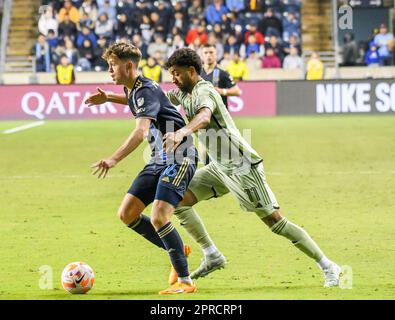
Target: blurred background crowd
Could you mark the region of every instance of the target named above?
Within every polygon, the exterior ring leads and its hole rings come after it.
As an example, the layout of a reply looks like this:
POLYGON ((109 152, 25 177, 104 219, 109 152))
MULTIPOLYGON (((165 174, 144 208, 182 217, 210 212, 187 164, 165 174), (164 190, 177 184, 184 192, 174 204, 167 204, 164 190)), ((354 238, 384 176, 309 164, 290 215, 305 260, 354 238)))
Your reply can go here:
MULTIPOLYGON (((235 80, 248 80, 248 70, 262 68, 303 69, 303 62, 301 48, 301 21, 300 16, 301 0, 160 0, 153 1, 115 0, 82 0, 49 1, 43 0, 38 23, 39 36, 33 48, 37 72, 47 72, 56 70, 57 65, 73 65, 77 71, 102 71, 107 69, 106 62, 100 57, 108 44, 115 41, 130 41, 142 50, 143 58, 140 67, 144 75, 157 81, 161 81, 163 63, 177 48, 190 47, 199 52, 204 44, 209 43, 215 45, 220 66, 231 74, 235 80)), ((387 26, 383 24, 373 31, 372 37, 362 46, 356 43, 351 33, 345 36, 343 52, 343 65, 393 65, 392 52, 393 34, 389 32, 387 26)), ((307 78, 319 78, 323 68, 318 54, 313 54, 307 64, 307 78)))

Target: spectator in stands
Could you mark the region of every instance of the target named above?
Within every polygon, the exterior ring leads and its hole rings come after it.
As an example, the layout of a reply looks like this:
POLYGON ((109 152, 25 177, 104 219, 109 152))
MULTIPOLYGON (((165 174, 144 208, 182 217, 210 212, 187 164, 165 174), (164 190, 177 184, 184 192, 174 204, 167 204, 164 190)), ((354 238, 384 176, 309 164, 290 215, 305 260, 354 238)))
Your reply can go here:
POLYGON ((245 59, 248 70, 259 70, 262 66, 262 58, 258 56, 258 55, 255 51, 251 51, 247 59, 246 60, 245 59))
POLYGON ((213 25, 216 23, 221 23, 221 17, 222 15, 227 13, 228 11, 227 7, 224 5, 222 0, 213 0, 213 3, 209 4, 206 9, 206 14, 205 16, 208 24, 213 25))
POLYGON ((153 37, 154 32, 151 26, 151 22, 148 16, 146 15, 145 14, 142 18, 142 22, 140 25, 140 29, 142 37, 144 43, 148 45, 151 43, 152 35, 153 37))
POLYGON ((59 38, 63 39, 66 37, 72 38, 73 42, 77 35, 77 28, 75 23, 71 21, 69 16, 70 15, 66 14, 62 23, 59 24, 58 30, 58 34, 59 38))
POLYGON ((147 51, 148 47, 142 40, 141 34, 135 33, 132 38, 132 43, 138 48, 139 48, 142 54, 142 59, 146 60, 148 57, 148 53, 147 51))
POLYGON ((156 61, 153 57, 149 57, 146 65, 142 67, 142 72, 143 76, 159 83, 160 82, 162 81, 162 71, 161 67, 156 61))
POLYGON ((355 66, 357 63, 359 51, 358 53, 358 46, 356 42, 352 33, 346 33, 343 38, 344 42, 343 48, 343 52, 342 57, 343 55, 343 61, 342 66, 355 66))
POLYGON ((59 41, 56 35, 54 30, 50 29, 48 31, 47 39, 46 37, 47 42, 49 45, 51 49, 51 51, 58 46, 59 41))
POLYGON ((273 49, 274 52, 276 56, 280 58, 281 61, 283 61, 284 57, 284 49, 282 45, 280 43, 278 38, 274 35, 273 35, 269 37, 269 42, 265 43, 265 48, 266 50, 270 48, 273 49))
POLYGON ((45 12, 40 16, 38 24, 38 28, 39 32, 46 36, 48 35, 48 30, 52 29, 53 30, 54 30, 56 37, 58 34, 58 28, 59 24, 57 20, 54 17, 53 9, 52 6, 47 6, 47 8, 45 12))
POLYGON ((71 21, 76 24, 79 22, 80 18, 79 12, 77 8, 72 4, 71 0, 65 0, 64 3, 63 7, 60 10, 58 16, 58 20, 61 24, 64 20, 66 15, 68 15, 69 16, 71 21))
MULTIPOLYGON (((131 37, 133 33, 133 28, 131 20, 128 17, 125 13, 122 13, 118 15, 115 26, 114 27, 114 33, 116 36, 117 40, 123 37, 131 37)), ((150 30, 151 27, 149 22, 149 18, 145 15, 142 20, 146 22, 141 23, 141 30, 145 30, 147 28, 150 30)), ((147 40, 148 44, 151 38, 151 33, 149 37, 147 40)))
POLYGON ((234 34, 230 34, 226 41, 224 48, 224 52, 229 54, 233 57, 234 53, 240 53, 240 44, 238 43, 234 34))
POLYGON ((75 79, 74 68, 73 64, 71 63, 66 55, 62 55, 60 59, 60 63, 56 66, 56 80, 57 84, 65 85, 69 85, 75 83, 75 79))
POLYGON ((152 18, 152 12, 151 14, 151 18, 152 22, 157 24, 161 27, 160 29, 162 30, 157 30, 154 32, 162 32, 165 38, 170 31, 170 27, 172 18, 172 10, 167 6, 165 1, 163 0, 159 0, 155 2, 157 6, 156 10, 153 11, 158 15, 159 18, 157 22, 152 18))
POLYGON ((170 9, 170 12, 173 12, 174 14, 178 12, 182 13, 185 17, 188 17, 188 11, 185 5, 185 0, 172 0, 171 3, 173 7, 174 8, 170 9))
POLYGON ((219 67, 220 65, 221 69, 226 70, 228 66, 232 60, 232 56, 228 53, 225 52, 224 55, 223 59, 219 62, 219 67))
POLYGON ((255 34, 250 34, 248 38, 248 40, 247 44, 243 44, 240 49, 240 56, 244 58, 248 58, 251 52, 257 53, 258 56, 262 58, 264 56, 265 50, 263 45, 258 43, 255 34))
POLYGON ((151 11, 146 2, 148 1, 141 0, 136 2, 136 6, 133 11, 135 11, 137 17, 141 17, 145 15, 145 16, 149 17, 151 11))
POLYGON ((112 7, 115 8, 117 4, 117 0, 96 0, 96 2, 98 6, 99 10, 106 6, 106 2, 107 3, 112 7))
POLYGON ((295 47, 292 47, 291 46, 289 55, 286 56, 283 62, 283 68, 286 69, 290 70, 297 69, 303 69, 303 59, 299 56, 298 51, 299 50, 295 47))
POLYGON ((170 21, 168 20, 166 20, 159 15, 158 12, 155 11, 150 14, 151 26, 151 27, 156 34, 161 34, 163 38, 166 38, 167 34, 169 30, 169 25, 170 21))
POLYGON ((202 49, 201 51, 201 49, 203 44, 201 42, 200 38, 196 38, 193 42, 188 45, 188 49, 189 48, 197 52, 200 57, 201 54, 202 49))
POLYGON ((266 6, 265 4, 265 0, 246 0, 245 3, 245 11, 250 12, 263 12, 266 6))
POLYGON ((163 67, 165 64, 167 57, 165 58, 163 58, 162 53, 161 51, 157 51, 155 52, 154 53, 153 58, 154 58, 157 64, 163 68, 163 67))
POLYGON ((213 33, 218 41, 222 43, 220 44, 224 44, 224 40, 223 40, 226 35, 223 30, 221 24, 217 23, 213 26, 213 29, 211 33, 213 33))
POLYGON ((102 56, 105 51, 107 47, 108 42, 106 38, 104 37, 100 37, 97 41, 97 47, 93 50, 94 52, 93 67, 95 71, 105 71, 108 69, 108 65, 106 60, 102 58, 102 56))
POLYGON ((167 56, 169 57, 177 50, 184 47, 185 45, 184 41, 181 35, 180 34, 176 34, 173 38, 173 40, 172 44, 169 48, 167 56))
POLYGON ((112 6, 110 0, 104 0, 102 5, 100 6, 99 7, 98 14, 99 16, 104 13, 106 13, 108 17, 109 20, 112 21, 113 24, 115 24, 116 20, 116 11, 115 6, 116 5, 112 6))
POLYGON ((258 28, 260 32, 266 36, 271 36, 273 35, 277 37, 281 37, 283 33, 283 29, 281 20, 277 17, 276 17, 272 8, 268 8, 265 13, 264 18, 260 21, 259 28, 258 28))
POLYGON ((50 47, 46 40, 46 37, 42 34, 40 34, 37 39, 37 41, 34 46, 33 49, 33 53, 35 57, 36 65, 36 71, 39 72, 50 72, 51 70, 51 54, 50 47))
POLYGON ((288 41, 283 47, 284 54, 286 55, 290 54, 290 50, 293 46, 294 47, 298 50, 299 55, 301 54, 302 50, 301 51, 301 46, 299 42, 299 38, 297 36, 293 35, 291 35, 288 40, 288 41))
POLYGON ((188 9, 188 15, 191 22, 194 18, 198 19, 198 21, 200 21, 204 19, 204 11, 202 6, 201 5, 201 1, 199 0, 192 0, 192 2, 189 8, 188 9))
POLYGON ((79 16, 81 17, 78 24, 77 25, 77 30, 81 32, 83 27, 87 27, 91 30, 93 31, 94 30, 96 21, 93 21, 86 12, 84 12, 79 16))
POLYGON ((377 46, 373 43, 371 43, 370 47, 366 53, 365 56, 365 62, 367 66, 378 66, 382 63, 380 55, 377 49, 377 46))
POLYGON ((149 56, 153 57, 155 52, 160 52, 161 58, 163 60, 167 59, 168 45, 166 42, 164 42, 163 36, 160 34, 155 34, 154 37, 154 42, 150 43, 147 50, 149 56))
POLYGON ((207 41, 208 36, 206 31, 205 30, 205 24, 203 20, 200 24, 195 18, 191 27, 187 33, 186 38, 185 40, 187 45, 194 43, 195 39, 199 38, 201 44, 205 44, 207 41))
POLYGON ((245 43, 244 39, 243 28, 241 25, 237 25, 236 24, 234 33, 237 43, 241 45, 241 44, 245 43))
POLYGON ((245 9, 245 5, 244 0, 226 0, 226 5, 229 10, 235 12, 239 12, 244 10, 245 9))
POLYGON ((90 40, 86 38, 83 42, 82 46, 78 49, 79 54, 79 58, 78 65, 81 69, 81 71, 91 71, 95 58, 94 51, 94 49, 90 40))
POLYGON ((281 68, 281 62, 280 58, 276 55, 275 51, 270 47, 266 49, 266 54, 262 60, 262 68, 281 68))
POLYGON ((237 53, 235 53, 233 58, 232 60, 227 67, 226 70, 233 78, 236 82, 244 80, 248 80, 248 69, 246 63, 242 60, 240 59, 240 55, 237 53))
POLYGON ((322 80, 324 77, 324 67, 323 63, 320 59, 320 57, 318 53, 317 52, 313 52, 310 58, 307 63, 307 68, 306 79, 309 80, 322 80))
POLYGON ((256 43, 258 43, 260 45, 264 44, 265 40, 263 34, 257 30, 257 24, 254 22, 253 22, 246 26, 247 27, 247 31, 244 36, 244 43, 247 44, 248 44, 249 39, 250 35, 254 35, 255 37, 256 43))
POLYGON ((97 40, 96 36, 88 27, 84 26, 82 29, 82 31, 78 34, 76 42, 77 49, 82 47, 85 40, 89 40, 92 47, 95 48, 97 44, 97 40))
POLYGON ((181 11, 176 11, 174 15, 174 19, 172 23, 172 28, 177 28, 181 34, 185 36, 188 30, 189 25, 188 21, 184 15, 181 11))
POLYGON ((290 36, 294 35, 295 36, 299 36, 300 34, 300 23, 296 16, 294 12, 288 12, 287 16, 284 18, 283 23, 283 30, 282 37, 285 42, 289 41, 290 36))
POLYGON ((375 36, 374 39, 374 44, 378 47, 378 51, 381 58, 382 64, 382 65, 387 66, 392 64, 392 54, 391 54, 389 46, 390 46, 394 38, 393 34, 388 32, 388 28, 385 24, 381 24, 380 27, 380 33, 375 36))
POLYGON ((68 37, 65 37, 64 39, 65 49, 64 53, 68 58, 70 62, 74 65, 77 65, 78 61, 78 52, 74 45, 73 41, 68 37))
POLYGON ((216 56, 218 60, 218 61, 222 59, 224 54, 224 47, 221 41, 218 41, 218 40, 215 34, 213 32, 211 33, 210 33, 208 37, 207 44, 208 44, 215 47, 216 49, 216 56))
POLYGON ((90 20, 94 23, 97 21, 98 15, 98 10, 96 4, 91 0, 84 0, 80 7, 79 6, 79 11, 80 17, 85 13, 87 14, 90 20))
POLYGON ((102 13, 103 14, 100 14, 97 23, 96 21, 95 32, 98 37, 103 37, 107 39, 107 40, 111 40, 113 37, 113 24, 111 20, 110 21, 106 13, 102 13))

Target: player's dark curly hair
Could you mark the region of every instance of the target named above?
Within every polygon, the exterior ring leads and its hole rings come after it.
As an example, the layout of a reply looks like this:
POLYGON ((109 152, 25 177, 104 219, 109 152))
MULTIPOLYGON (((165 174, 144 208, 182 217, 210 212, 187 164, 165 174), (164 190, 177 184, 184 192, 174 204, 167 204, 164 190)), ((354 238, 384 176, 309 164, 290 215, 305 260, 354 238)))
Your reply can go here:
POLYGON ((119 42, 121 43, 114 43, 108 47, 102 56, 103 59, 107 61, 112 55, 114 55, 120 59, 123 60, 130 60, 136 64, 137 66, 141 59, 142 55, 141 51, 135 46, 133 44, 129 43, 123 43, 119 42))
POLYGON ((202 67, 202 63, 200 58, 198 54, 193 50, 189 48, 182 48, 177 50, 173 53, 165 64, 165 68, 168 69, 172 67, 173 66, 190 67, 190 66, 194 67, 197 73, 200 74, 201 72, 202 67))

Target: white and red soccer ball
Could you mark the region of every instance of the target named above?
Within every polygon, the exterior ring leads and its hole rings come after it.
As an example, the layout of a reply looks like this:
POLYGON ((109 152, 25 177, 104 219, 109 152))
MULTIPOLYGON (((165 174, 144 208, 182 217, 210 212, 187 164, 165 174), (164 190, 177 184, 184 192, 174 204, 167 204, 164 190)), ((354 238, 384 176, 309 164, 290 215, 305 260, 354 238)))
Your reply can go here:
POLYGON ((90 266, 83 262, 74 262, 67 265, 64 269, 62 273, 61 279, 63 288, 70 293, 75 294, 83 294, 88 292, 93 286, 95 278, 93 270, 90 266))

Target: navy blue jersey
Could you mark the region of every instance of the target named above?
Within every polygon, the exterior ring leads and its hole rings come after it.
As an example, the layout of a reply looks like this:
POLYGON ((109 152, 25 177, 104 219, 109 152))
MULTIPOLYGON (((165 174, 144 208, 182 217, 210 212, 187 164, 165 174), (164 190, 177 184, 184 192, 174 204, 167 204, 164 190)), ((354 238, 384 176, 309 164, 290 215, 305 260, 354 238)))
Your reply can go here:
POLYGON ((194 146, 192 137, 185 138, 176 151, 174 155, 166 155, 163 149, 163 136, 168 132, 174 132, 185 126, 186 124, 180 113, 170 102, 165 94, 157 83, 140 75, 136 80, 132 89, 124 88, 125 93, 128 99, 128 104, 131 111, 136 119, 141 118, 147 118, 152 120, 150 129, 150 133, 147 138, 152 151, 152 158, 151 162, 167 163, 175 161, 179 163, 183 162, 183 157, 187 157, 196 161, 197 152, 194 146))

